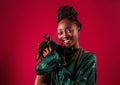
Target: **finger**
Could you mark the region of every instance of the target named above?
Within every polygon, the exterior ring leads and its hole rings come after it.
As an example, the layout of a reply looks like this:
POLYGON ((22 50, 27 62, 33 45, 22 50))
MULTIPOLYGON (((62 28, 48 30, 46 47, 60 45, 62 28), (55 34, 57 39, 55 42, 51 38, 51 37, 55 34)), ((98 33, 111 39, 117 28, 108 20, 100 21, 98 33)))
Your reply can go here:
POLYGON ((49 50, 50 53, 52 50, 52 48, 51 47, 48 48, 49 50))
POLYGON ((48 55, 49 52, 49 49, 47 48, 46 47, 45 51, 48 55))
POLYGON ((45 57, 48 53, 50 53, 49 49, 47 47, 43 52, 43 56, 45 57))
POLYGON ((52 49, 53 48, 49 47, 47 48, 43 51, 43 55, 44 57, 52 51, 52 49))
POLYGON ((43 56, 44 58, 47 54, 46 51, 43 51, 43 56))

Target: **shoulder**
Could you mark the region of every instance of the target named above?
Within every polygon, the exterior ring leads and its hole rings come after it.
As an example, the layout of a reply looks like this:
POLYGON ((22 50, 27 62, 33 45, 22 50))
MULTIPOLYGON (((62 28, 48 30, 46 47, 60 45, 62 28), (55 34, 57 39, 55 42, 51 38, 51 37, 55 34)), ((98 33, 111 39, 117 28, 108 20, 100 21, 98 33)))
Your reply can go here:
POLYGON ((84 50, 84 52, 81 58, 83 61, 95 61, 96 63, 96 55, 92 52, 91 52, 84 50))

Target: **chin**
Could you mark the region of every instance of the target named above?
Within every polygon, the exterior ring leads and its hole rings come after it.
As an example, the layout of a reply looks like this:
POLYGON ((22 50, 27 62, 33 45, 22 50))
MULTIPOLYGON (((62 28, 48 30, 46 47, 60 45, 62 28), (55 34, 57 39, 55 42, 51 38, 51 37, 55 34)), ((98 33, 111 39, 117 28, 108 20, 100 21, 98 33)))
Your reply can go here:
POLYGON ((72 45, 70 44, 64 44, 64 46, 68 47, 72 47, 72 45))

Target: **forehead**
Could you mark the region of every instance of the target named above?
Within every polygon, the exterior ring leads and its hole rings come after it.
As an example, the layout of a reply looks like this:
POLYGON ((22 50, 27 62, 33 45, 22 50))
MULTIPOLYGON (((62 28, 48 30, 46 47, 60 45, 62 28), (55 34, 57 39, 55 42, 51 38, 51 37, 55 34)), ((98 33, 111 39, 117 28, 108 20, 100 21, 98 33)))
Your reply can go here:
POLYGON ((71 21, 67 19, 65 19, 61 20, 58 24, 57 30, 58 29, 59 30, 60 29, 64 29, 68 27, 72 27, 71 26, 76 24, 71 21))

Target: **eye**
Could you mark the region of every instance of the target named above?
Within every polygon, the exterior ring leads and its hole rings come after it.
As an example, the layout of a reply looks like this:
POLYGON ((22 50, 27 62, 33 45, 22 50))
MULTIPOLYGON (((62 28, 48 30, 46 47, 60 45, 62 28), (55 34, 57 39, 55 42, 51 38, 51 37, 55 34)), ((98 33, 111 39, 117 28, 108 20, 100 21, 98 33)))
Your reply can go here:
POLYGON ((62 31, 58 31, 58 35, 62 35, 64 33, 62 31))
POLYGON ((69 34, 70 32, 71 34, 72 30, 71 28, 67 28, 66 30, 69 34))

